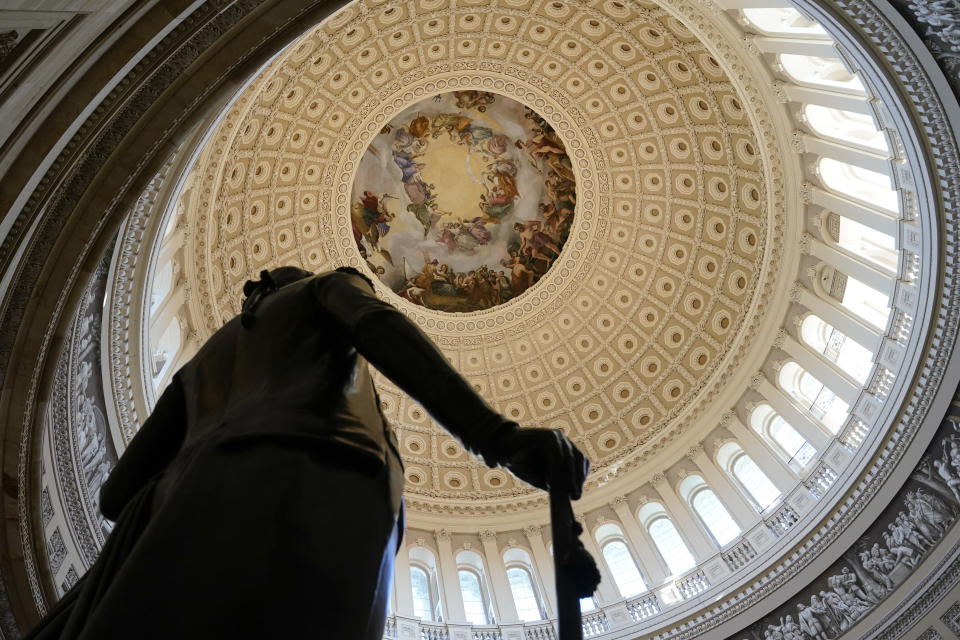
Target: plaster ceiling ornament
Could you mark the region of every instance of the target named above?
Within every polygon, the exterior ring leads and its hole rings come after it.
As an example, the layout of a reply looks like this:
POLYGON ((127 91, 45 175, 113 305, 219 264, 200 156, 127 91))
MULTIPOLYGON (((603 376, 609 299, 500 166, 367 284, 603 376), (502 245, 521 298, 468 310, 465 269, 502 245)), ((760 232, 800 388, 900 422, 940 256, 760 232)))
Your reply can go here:
MULTIPOLYGON (((742 360, 752 350, 780 269, 785 207, 780 148, 756 88, 720 35, 703 42, 675 14, 653 3, 604 3, 589 7, 546 2, 447 5, 422 0, 403 4, 353 3, 299 39, 259 74, 229 110, 199 157, 185 210, 192 212, 186 237, 191 314, 203 339, 239 311, 243 282, 264 268, 289 263, 320 271, 347 264, 380 276, 377 289, 426 332, 479 392, 503 413, 522 424, 563 429, 593 461, 592 483, 621 477, 690 430, 727 386, 735 385, 742 360), (421 278, 435 259, 449 274, 496 268, 499 286, 472 298, 461 288, 421 278), (542 228, 552 232, 550 215, 569 226, 551 247, 512 225, 537 220, 542 205, 575 210, 544 216, 542 228), (535 285, 519 294, 509 265, 511 246, 532 263, 535 285), (489 205, 513 186, 519 195, 499 210, 489 205), (550 129, 552 150, 538 150, 537 135, 550 129)), ((544 502, 506 473, 490 473, 461 449, 421 409, 385 379, 377 379, 384 412, 397 431, 408 472, 408 504, 412 510, 526 507, 544 502)))
POLYGON ((412 303, 441 311, 456 312, 483 310, 516 298, 530 289, 557 260, 570 234, 577 197, 572 164, 562 141, 546 120, 532 109, 505 96, 486 91, 462 90, 426 97, 399 113, 375 136, 362 157, 352 185, 351 224, 357 246, 367 265, 390 289, 412 303))

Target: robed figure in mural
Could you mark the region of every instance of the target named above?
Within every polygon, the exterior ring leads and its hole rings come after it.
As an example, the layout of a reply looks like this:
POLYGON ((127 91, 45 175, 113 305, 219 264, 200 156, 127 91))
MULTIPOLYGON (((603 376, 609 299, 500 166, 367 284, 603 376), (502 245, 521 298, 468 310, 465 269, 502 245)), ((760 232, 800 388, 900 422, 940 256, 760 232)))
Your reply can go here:
POLYGON ((558 488, 578 498, 589 466, 582 455, 559 431, 521 428, 490 408, 406 316, 376 297, 367 278, 350 269, 315 275, 293 267, 281 267, 247 283, 242 314, 223 326, 176 375, 103 487, 100 504, 105 515, 118 522, 94 566, 30 637, 79 640, 136 639, 296 638, 379 639, 383 631, 394 558, 402 528, 403 471, 394 434, 381 413, 367 361, 402 388, 470 451, 492 466, 501 464, 533 486, 558 488))

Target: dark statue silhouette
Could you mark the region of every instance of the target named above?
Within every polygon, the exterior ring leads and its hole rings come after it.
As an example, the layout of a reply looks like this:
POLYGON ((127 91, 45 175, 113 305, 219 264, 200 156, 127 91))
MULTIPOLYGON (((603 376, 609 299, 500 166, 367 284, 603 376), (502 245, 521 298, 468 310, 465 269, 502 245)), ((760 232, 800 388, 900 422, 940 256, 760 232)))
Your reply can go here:
POLYGON ((559 579, 568 574, 562 563, 574 565, 574 591, 594 590, 596 569, 576 538, 579 525, 573 520, 568 498, 578 499, 589 465, 578 449, 558 431, 520 428, 485 403, 420 330, 401 313, 375 296, 368 278, 349 268, 316 275, 295 267, 280 267, 246 283, 243 312, 217 331, 174 377, 101 490, 101 509, 116 525, 95 564, 27 638, 91 640, 257 638, 380 639, 383 630, 395 551, 403 530, 403 471, 394 434, 382 415, 367 361, 423 406, 433 418, 489 466, 502 465, 535 488, 552 489, 554 521, 559 579))

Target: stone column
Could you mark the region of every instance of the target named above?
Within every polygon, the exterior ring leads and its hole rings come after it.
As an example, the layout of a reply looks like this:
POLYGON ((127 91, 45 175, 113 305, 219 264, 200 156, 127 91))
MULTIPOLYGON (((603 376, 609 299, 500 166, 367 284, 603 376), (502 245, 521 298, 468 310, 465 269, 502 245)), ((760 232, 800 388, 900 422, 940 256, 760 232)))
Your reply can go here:
POLYGON ((519 620, 502 557, 498 548, 496 531, 491 530, 482 530, 479 535, 483 546, 495 610, 499 612, 499 624, 510 624, 519 622, 519 620))
POLYGON ((744 450, 771 481, 785 496, 798 484, 798 478, 785 462, 776 454, 772 452, 756 432, 742 424, 734 414, 729 414, 725 426, 744 450))
POLYGON ((809 442, 820 453, 824 452, 830 444, 832 437, 826 430, 795 406, 785 393, 768 380, 761 374, 757 374, 751 384, 763 397, 779 415, 809 442))
POLYGON ((542 587, 545 608, 548 616, 552 617, 556 616, 557 609, 556 602, 556 589, 554 565, 544 543, 540 526, 530 525, 523 529, 529 543, 532 553, 532 559, 542 587))
POLYGON ((614 510, 618 517, 629 541, 633 547, 636 557, 645 581, 649 589, 661 586, 670 572, 664 563, 659 553, 654 547, 645 530, 640 526, 635 515, 631 513, 626 496, 616 496, 609 506, 614 510))
POLYGON ((739 526, 742 532, 746 532, 760 520, 757 509, 741 494, 744 490, 730 479, 727 474, 719 469, 711 458, 707 456, 701 443, 690 448, 687 455, 703 474, 704 478, 722 504, 726 507, 739 526))
POLYGON ((657 473, 651 479, 651 484, 661 498, 666 511, 674 523, 678 532, 684 540, 699 565, 715 554, 717 550, 712 540, 705 531, 699 521, 693 514, 689 507, 677 494, 667 481, 663 473, 657 473))
POLYGON ((861 389, 860 383, 841 370, 839 366, 828 362, 822 354, 816 354, 808 347, 787 336, 784 341, 783 350, 804 369, 830 390, 839 398, 848 404, 851 409, 859 397, 861 389))
POLYGON ((394 591, 396 598, 396 614, 400 616, 413 617, 414 613, 412 597, 412 590, 409 559, 409 553, 406 547, 406 538, 404 537, 401 541, 395 560, 394 583, 394 591))
POLYGON ((453 554, 450 536, 448 530, 440 529, 434 532, 439 554, 440 586, 444 594, 443 603, 443 608, 446 615, 446 622, 465 623, 466 619, 456 562, 453 554))
POLYGON ((589 529, 585 524, 582 515, 578 514, 576 519, 584 525, 584 533, 579 536, 585 548, 595 559, 599 570, 601 574, 601 581, 597 588, 596 595, 600 607, 620 601, 622 598, 603 557, 601 552, 592 534, 589 529))

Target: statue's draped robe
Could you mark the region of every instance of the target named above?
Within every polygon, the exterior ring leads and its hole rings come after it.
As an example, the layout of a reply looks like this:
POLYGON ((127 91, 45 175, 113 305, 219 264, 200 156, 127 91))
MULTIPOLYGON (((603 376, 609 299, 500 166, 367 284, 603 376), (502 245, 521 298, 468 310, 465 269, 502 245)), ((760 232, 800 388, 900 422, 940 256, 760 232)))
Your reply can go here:
POLYGON ((104 515, 118 521, 97 562, 30 637, 89 640, 255 638, 379 638, 382 632, 394 553, 401 530, 402 469, 393 432, 382 417, 367 360, 420 403, 469 450, 493 462, 498 436, 516 427, 487 406, 422 333, 393 307, 377 299, 361 276, 335 271, 295 282, 264 298, 257 308, 253 327, 244 330, 238 316, 221 328, 175 376, 105 484, 100 498, 104 515))

